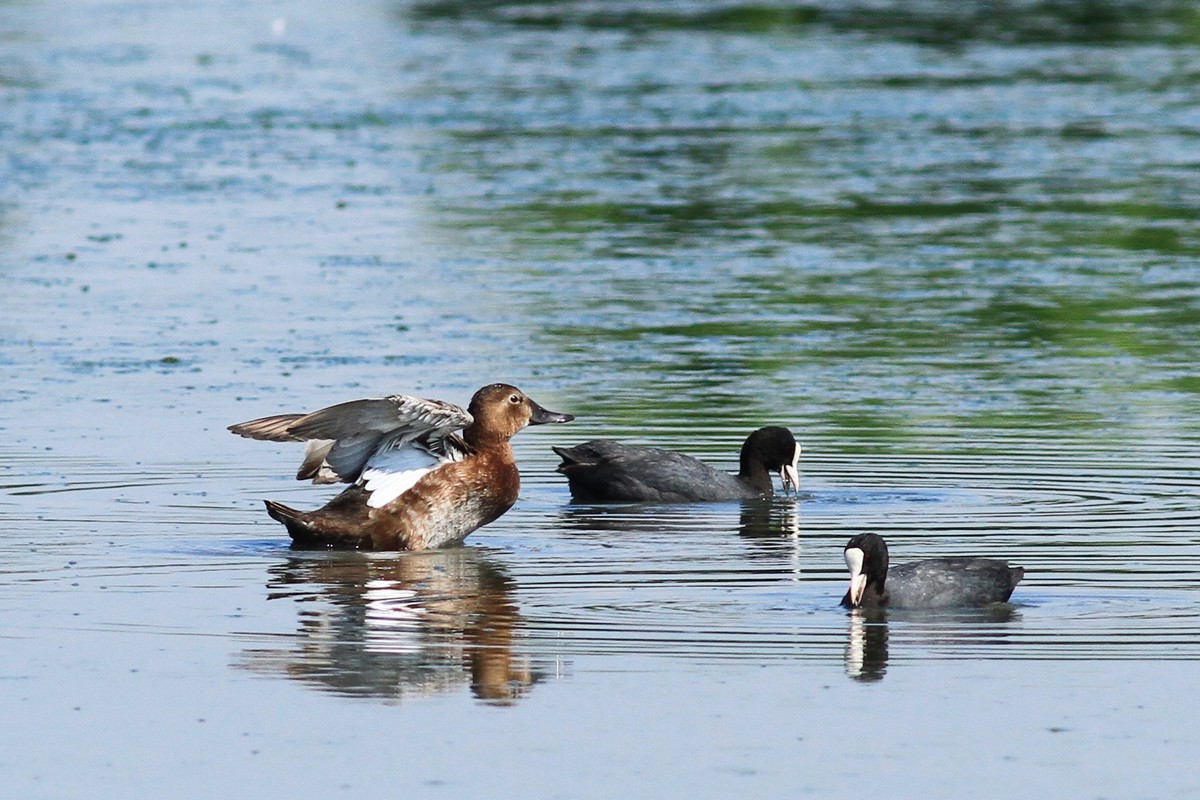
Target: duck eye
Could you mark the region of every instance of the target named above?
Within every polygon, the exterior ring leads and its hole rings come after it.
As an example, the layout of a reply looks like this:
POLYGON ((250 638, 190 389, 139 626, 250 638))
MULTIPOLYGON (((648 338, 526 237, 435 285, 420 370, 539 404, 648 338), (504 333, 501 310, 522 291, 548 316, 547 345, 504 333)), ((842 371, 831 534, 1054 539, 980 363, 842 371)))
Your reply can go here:
POLYGON ((512 394, 509 399, 511 403, 516 404, 520 403, 521 399, 519 395, 515 394, 512 394))

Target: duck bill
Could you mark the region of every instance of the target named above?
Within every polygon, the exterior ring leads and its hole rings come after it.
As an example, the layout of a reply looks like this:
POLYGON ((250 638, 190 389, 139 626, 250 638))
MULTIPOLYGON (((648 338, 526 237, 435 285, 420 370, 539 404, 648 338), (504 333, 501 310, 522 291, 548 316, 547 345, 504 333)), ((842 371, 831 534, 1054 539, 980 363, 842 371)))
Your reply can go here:
POLYGON ((550 411, 533 402, 531 400, 532 411, 529 424, 534 425, 552 423, 564 423, 573 421, 574 415, 550 411))
POLYGON ((858 548, 847 548, 845 552, 845 559, 851 574, 850 579, 849 596, 851 607, 855 608, 860 607, 867 583, 867 576, 863 571, 864 551, 858 548))

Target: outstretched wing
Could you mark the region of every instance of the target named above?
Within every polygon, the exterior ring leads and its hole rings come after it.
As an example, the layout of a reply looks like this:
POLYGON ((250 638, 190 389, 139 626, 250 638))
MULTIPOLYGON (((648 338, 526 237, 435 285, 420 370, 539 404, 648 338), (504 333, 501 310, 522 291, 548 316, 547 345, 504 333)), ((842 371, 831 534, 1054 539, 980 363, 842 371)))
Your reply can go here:
POLYGON ((288 442, 295 441, 303 441, 302 438, 289 432, 289 427, 306 415, 303 414, 285 414, 265 417, 229 426, 228 430, 240 436, 257 440, 288 442))
POLYGON ((418 435, 394 447, 386 447, 372 454, 361 473, 358 484, 370 493, 367 505, 376 508, 382 507, 394 501, 415 485, 421 478, 445 464, 462 460, 471 451, 459 436, 440 430, 418 435))
POLYGON ((374 453, 403 447, 418 437, 445 447, 444 442, 456 431, 473 423, 471 415, 459 406, 447 402, 401 395, 346 402, 307 414, 288 414, 262 418, 230 426, 232 432, 250 438, 274 441, 307 441, 305 461, 297 475, 298 479, 312 478, 317 483, 336 481, 353 482, 358 478, 374 453))
POLYGON ((370 434, 392 434, 402 432, 415 435, 423 432, 442 429, 452 432, 468 426, 474 421, 470 414, 458 406, 447 402, 402 395, 395 395, 384 398, 350 401, 307 414, 289 425, 288 432, 303 439, 326 439, 340 441, 348 438, 370 434))

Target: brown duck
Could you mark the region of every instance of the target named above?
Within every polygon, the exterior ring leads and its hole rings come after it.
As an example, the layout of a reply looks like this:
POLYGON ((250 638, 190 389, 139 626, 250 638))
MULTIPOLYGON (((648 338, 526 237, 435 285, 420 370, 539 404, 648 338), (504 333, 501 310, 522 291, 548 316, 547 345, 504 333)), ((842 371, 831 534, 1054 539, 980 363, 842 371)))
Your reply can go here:
POLYGON ((267 514, 284 524, 297 547, 346 547, 381 550, 419 550, 460 543, 468 534, 502 516, 516 501, 521 483, 509 439, 528 425, 572 421, 573 415, 548 411, 511 385, 496 383, 477 390, 466 410, 452 403, 403 395, 347 402, 307 414, 288 414, 266 417, 230 426, 230 431, 248 438, 273 441, 306 441, 307 449, 297 479, 322 483, 345 482, 353 484, 319 510, 303 512, 268 499, 267 514))

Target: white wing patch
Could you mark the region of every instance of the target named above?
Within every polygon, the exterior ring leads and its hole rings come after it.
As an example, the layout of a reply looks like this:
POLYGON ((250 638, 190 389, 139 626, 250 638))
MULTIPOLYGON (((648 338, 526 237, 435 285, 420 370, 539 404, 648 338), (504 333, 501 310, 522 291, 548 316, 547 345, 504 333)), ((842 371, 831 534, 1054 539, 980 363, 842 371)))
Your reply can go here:
POLYGON ((402 447, 374 454, 368 462, 360 478, 360 483, 370 494, 366 504, 373 508, 380 508, 397 499, 415 485, 420 479, 445 461, 415 447, 402 447))

